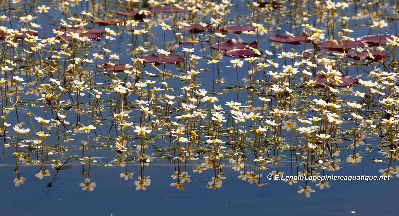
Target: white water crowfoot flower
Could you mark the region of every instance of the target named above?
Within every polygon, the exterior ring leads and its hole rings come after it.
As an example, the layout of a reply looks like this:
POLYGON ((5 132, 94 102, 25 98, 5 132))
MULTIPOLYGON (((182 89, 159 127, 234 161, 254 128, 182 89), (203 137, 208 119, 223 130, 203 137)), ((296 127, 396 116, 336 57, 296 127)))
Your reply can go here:
POLYGON ((83 127, 79 128, 79 131, 84 131, 82 132, 89 133, 90 131, 91 130, 95 130, 96 128, 96 127, 92 125, 87 125, 89 126, 81 126, 83 127))
POLYGON ((30 132, 30 130, 28 127, 27 129, 21 128, 17 125, 16 124, 13 128, 15 132, 17 132, 19 134, 26 134, 30 132))
POLYGON ((315 192, 315 190, 313 190, 310 186, 306 186, 304 187, 300 187, 300 191, 299 189, 298 194, 304 193, 307 199, 308 198, 310 197, 310 193, 313 192, 315 192))
POLYGON ((44 123, 47 124, 51 121, 50 120, 46 120, 40 117, 35 117, 35 118, 39 123, 44 124, 44 123))
POLYGON ((22 22, 26 22, 27 23, 34 19, 35 18, 31 15, 26 15, 28 16, 20 17, 20 21, 22 22))
POLYGON ((133 178, 133 174, 135 173, 124 172, 122 173, 120 173, 120 178, 124 178, 126 181, 133 178))
POLYGON ((166 55, 166 56, 170 55, 170 52, 162 49, 157 49, 157 51, 159 54, 166 55))
POLYGON ((323 141, 324 141, 330 138, 330 135, 324 134, 317 134, 316 136, 322 140, 323 141))
POLYGON ((134 132, 138 133, 140 135, 145 135, 151 132, 152 131, 147 128, 149 127, 142 126, 144 127, 139 126, 135 126, 135 128, 134 132))
POLYGON ((242 67, 244 62, 238 59, 234 59, 229 62, 232 63, 234 67, 242 67))
POLYGON ((212 180, 208 182, 207 188, 214 189, 221 188, 222 186, 222 180, 226 178, 224 177, 223 177, 219 175, 220 176, 215 177, 217 178, 213 177, 212 176, 212 180))
POLYGON ((89 191, 93 191, 95 189, 96 185, 96 183, 94 182, 90 182, 90 179, 88 178, 86 178, 84 183, 81 183, 79 184, 81 188, 82 186, 82 190, 86 190, 89 189, 89 191))
POLYGON ((255 182, 258 182, 259 180, 260 177, 261 179, 262 175, 263 174, 257 174, 255 171, 251 171, 248 179, 248 182, 251 184, 255 182))
POLYGON ((362 159, 362 158, 363 157, 358 154, 353 154, 355 155, 351 155, 346 158, 346 161, 351 164, 352 164, 352 165, 356 163, 360 163, 362 159))
POLYGON ((325 188, 329 188, 330 186, 328 182, 324 180, 321 181, 317 184, 315 185, 318 187, 322 190, 325 188))
POLYGON ((15 81, 20 82, 24 81, 24 79, 18 76, 14 76, 13 78, 15 81))
POLYGON ((392 177, 391 173, 392 175, 391 169, 387 168, 388 169, 380 169, 379 171, 381 174, 381 176, 387 176, 392 177))
POLYGON ((50 8, 44 5, 38 7, 38 12, 41 13, 47 13, 50 8))
POLYGON ((375 28, 376 27, 380 28, 380 29, 388 26, 388 23, 386 21, 382 20, 378 21, 373 21, 373 25, 371 27, 375 28))
POLYGON ((136 190, 146 190, 149 185, 150 187, 151 181, 150 176, 144 177, 142 177, 140 176, 137 181, 134 182, 135 186, 136 186, 136 190))
POLYGON ((184 190, 185 189, 183 185, 183 182, 179 179, 175 182, 170 183, 170 186, 175 187, 179 190, 184 190))
POLYGON ((43 179, 44 176, 50 176, 50 174, 49 170, 40 170, 35 174, 35 178, 36 177, 40 179, 43 179))
POLYGON ((243 163, 239 161, 237 163, 233 163, 232 169, 235 171, 239 172, 240 170, 244 168, 244 163, 243 163))
POLYGON ((14 181, 15 187, 18 187, 22 184, 24 184, 24 181, 27 179, 24 177, 19 176, 15 178, 14 181))
POLYGON ((361 109, 362 107, 362 105, 360 104, 349 102, 347 102, 348 106, 352 108, 361 109))

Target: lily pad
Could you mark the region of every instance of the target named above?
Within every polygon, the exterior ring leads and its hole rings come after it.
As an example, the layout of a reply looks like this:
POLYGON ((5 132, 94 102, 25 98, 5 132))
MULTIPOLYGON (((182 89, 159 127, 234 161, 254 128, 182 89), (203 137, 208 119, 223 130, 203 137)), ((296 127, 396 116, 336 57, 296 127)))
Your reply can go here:
POLYGON ((264 8, 270 6, 274 8, 275 9, 283 7, 283 5, 282 4, 275 1, 263 2, 257 1, 257 4, 258 2, 260 8, 264 8))
POLYGON ((235 33, 240 34, 245 31, 251 31, 255 30, 255 28, 254 26, 246 25, 226 25, 228 26, 223 26, 219 28, 220 31, 224 33, 235 33))
POLYGON ((296 35, 292 36, 286 35, 277 35, 267 38, 270 40, 276 42, 285 43, 294 44, 296 45, 302 43, 310 43, 311 41, 307 36, 303 35, 296 35))
POLYGON ((115 64, 105 63, 103 66, 104 69, 107 70, 117 72, 122 72, 126 70, 130 70, 134 67, 128 66, 130 65, 120 64, 115 64))
POLYGON ((173 5, 169 5, 171 6, 165 6, 150 8, 148 10, 153 12, 156 13, 185 13, 190 11, 185 8, 179 8, 173 5))
POLYGON ((332 82, 333 81, 329 80, 327 82, 327 78, 324 74, 312 79, 315 81, 315 85, 318 86, 323 86, 327 85, 334 86, 342 87, 346 87, 357 84, 359 80, 348 76, 349 75, 345 75, 340 78, 341 82, 337 84, 332 82))
POLYGON ((62 27, 58 30, 66 33, 70 32, 79 33, 89 33, 100 34, 104 34, 105 32, 105 30, 97 28, 86 28, 70 27, 62 27))
POLYGON ((82 37, 86 37, 91 40, 99 40, 105 32, 105 30, 96 28, 86 28, 68 27, 62 27, 58 30, 64 32, 64 34, 57 36, 63 40, 68 41, 72 40, 74 38, 72 38, 70 33, 79 33, 79 36, 82 37))
POLYGON ((257 48, 258 45, 256 41, 253 42, 248 44, 249 43, 242 43, 235 39, 231 39, 224 42, 220 43, 211 44, 211 48, 215 49, 224 50, 242 49, 245 49, 250 47, 255 48, 257 48))
POLYGON ((360 41, 364 43, 366 43, 370 46, 375 46, 384 45, 388 42, 388 38, 389 40, 393 40, 393 36, 395 36, 396 35, 386 34, 381 34, 377 35, 371 35, 360 37, 359 40, 360 41))
POLYGON ((189 31, 193 33, 197 33, 201 32, 214 30, 216 27, 215 25, 211 24, 204 24, 204 25, 199 23, 195 23, 188 26, 180 26, 179 28, 180 30, 189 31))
POLYGON ((326 49, 332 51, 343 52, 347 50, 355 48, 362 47, 365 45, 363 42, 358 41, 342 40, 344 41, 331 40, 329 41, 320 42, 319 45, 318 43, 319 48, 326 49))
POLYGON ((115 25, 125 22, 125 19, 117 18, 109 18, 101 19, 94 17, 92 17, 91 21, 94 23, 96 23, 100 25, 100 26, 115 25))
POLYGON ((253 57, 260 56, 252 50, 250 49, 234 49, 232 50, 228 50, 223 54, 226 54, 228 56, 235 57, 239 57, 243 58, 248 57, 253 57))
POLYGON ((171 54, 167 55, 159 54, 152 54, 148 55, 144 55, 139 58, 146 60, 144 61, 147 63, 155 63, 156 65, 163 64, 175 64, 184 60, 184 58, 180 56, 171 54))
POLYGON ((131 17, 135 18, 133 19, 135 20, 142 21, 144 18, 152 16, 152 12, 147 10, 143 11, 144 10, 126 10, 124 11, 117 11, 116 13, 120 15, 131 17))
MULTIPOLYGON (((365 51, 361 52, 351 52, 347 53, 348 56, 356 60, 362 60, 370 58, 369 55, 369 53, 365 51)), ((375 60, 383 59, 387 57, 387 55, 385 53, 381 52, 371 52, 371 53, 375 60)))

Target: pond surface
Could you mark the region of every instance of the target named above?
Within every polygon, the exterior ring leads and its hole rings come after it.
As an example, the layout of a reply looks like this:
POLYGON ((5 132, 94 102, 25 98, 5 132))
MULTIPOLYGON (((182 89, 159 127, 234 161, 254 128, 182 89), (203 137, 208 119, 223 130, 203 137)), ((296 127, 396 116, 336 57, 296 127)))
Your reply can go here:
POLYGON ((0 137, 3 156, 0 160, 0 184, 2 189, 0 215, 116 215, 140 214, 159 215, 221 215, 399 215, 399 191, 398 184, 399 118, 398 55, 396 51, 398 45, 397 28, 399 5, 396 1, 266 1, 262 2, 246 1, 112 1, 14 1, 1 3, 0 30, 1 47, 0 74, 1 112, 0 137))

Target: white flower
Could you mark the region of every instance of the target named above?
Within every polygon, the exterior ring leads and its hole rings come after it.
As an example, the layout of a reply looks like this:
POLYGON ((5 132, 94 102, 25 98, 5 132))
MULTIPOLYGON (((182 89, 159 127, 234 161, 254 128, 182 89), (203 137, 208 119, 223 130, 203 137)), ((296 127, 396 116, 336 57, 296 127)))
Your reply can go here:
POLYGON ((15 186, 18 187, 22 184, 24 184, 24 181, 27 179, 25 177, 21 177, 19 176, 15 178, 14 181, 15 186))
POLYGON ((299 187, 301 188, 298 192, 298 194, 300 194, 304 192, 306 197, 308 198, 310 197, 310 193, 312 192, 316 192, 309 186, 304 186, 306 187, 299 187))
POLYGON ((379 20, 381 21, 373 21, 373 25, 370 27, 374 27, 383 28, 388 26, 388 23, 385 21, 383 20, 379 20))
POLYGON ((92 125, 87 125, 89 126, 84 126, 80 128, 80 130, 85 132, 88 133, 89 133, 91 129, 92 130, 96 129, 96 127, 92 125))
POLYGON ((84 183, 81 183, 79 184, 81 188, 82 186, 82 190, 85 190, 90 189, 88 190, 93 191, 96 186, 96 183, 94 182, 90 182, 90 179, 88 178, 86 178, 84 183))
POLYGON ((138 133, 140 135, 144 135, 151 132, 152 131, 147 128, 148 127, 142 126, 144 127, 139 126, 135 126, 135 128, 134 132, 138 133))
POLYGON ((233 65, 235 67, 242 67, 244 62, 238 59, 234 59, 230 61, 233 65))
POLYGON ((121 173, 120 172, 120 177, 125 179, 126 180, 132 179, 133 175, 133 173, 125 172, 121 173))
POLYGON ((40 178, 38 179, 43 179, 44 176, 50 176, 50 174, 49 170, 40 170, 36 173, 35 177, 40 178))
POLYGON ((39 11, 37 12, 42 13, 47 13, 50 8, 45 6, 46 5, 41 5, 43 6, 39 6, 38 9, 39 11))

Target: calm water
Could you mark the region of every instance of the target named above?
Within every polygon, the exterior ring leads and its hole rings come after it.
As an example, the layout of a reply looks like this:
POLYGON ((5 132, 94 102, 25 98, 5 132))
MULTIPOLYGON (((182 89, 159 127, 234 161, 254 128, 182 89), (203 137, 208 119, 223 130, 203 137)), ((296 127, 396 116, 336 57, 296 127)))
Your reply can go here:
POLYGON ((123 10, 148 8, 151 2, 132 3, 111 1, 72 2, 68 4, 48 1, 21 2, 1 3, 2 15, 1 25, 9 29, 35 28, 35 22, 42 27, 38 29, 38 40, 24 41, 7 37, 1 45, 1 106, 3 118, 1 126, 3 156, 0 160, 0 184, 2 188, 0 215, 127 215, 131 214, 166 215, 225 215, 395 215, 399 214, 398 161, 398 101, 396 46, 373 38, 368 44, 376 59, 365 58, 360 61, 340 56, 343 52, 334 52, 342 48, 347 52, 361 51, 360 46, 321 49, 317 54, 303 57, 301 52, 314 48, 313 43, 290 44, 273 42, 267 38, 275 35, 302 34, 304 30, 315 45, 329 39, 338 44, 342 35, 353 38, 378 34, 396 35, 397 2, 372 3, 368 1, 352 2, 348 5, 328 2, 298 1, 274 2, 260 8, 250 2, 250 9, 246 8, 243 1, 221 2, 202 1, 196 6, 191 1, 177 2, 182 6, 197 12, 163 13, 154 9, 155 15, 132 23, 119 21, 117 25, 99 26, 81 12, 85 11, 99 18, 115 17, 134 20, 115 13, 123 10), (184 23, 215 22, 215 18, 221 22, 216 26, 236 25, 257 26, 251 35, 226 33, 217 38, 218 29, 195 34, 179 29, 184 23), (320 187, 320 181, 299 181, 293 183, 269 180, 279 173, 291 176, 390 176, 387 181, 327 181, 328 187, 320 187), (226 56, 209 46, 231 39, 249 43, 255 41, 261 54, 253 59, 226 56), (166 52, 183 57, 178 64, 152 65, 135 60, 145 55, 166 52), (88 28, 109 29, 104 33, 80 33, 80 37, 94 35, 98 40, 83 42, 66 38, 75 37, 80 31, 60 29, 63 20, 71 26, 87 23, 88 28), (348 75, 357 81, 340 87, 320 81, 321 74, 343 80, 342 75, 348 75), (106 62, 129 65, 126 72, 102 69, 106 62), (49 43, 43 38, 59 39, 54 45, 39 45, 49 43), (242 67, 234 68, 232 60, 243 61, 242 67), (295 57, 283 57, 281 53, 294 53, 295 57), (377 60, 377 50, 384 56, 377 60), (191 40, 202 41, 198 43, 184 43, 191 40), (58 29, 61 40, 52 29, 58 29), (208 62, 213 59, 220 62, 213 64, 208 62), (280 65, 277 69, 269 60, 280 65), (234 106, 226 102, 242 103, 234 106), (379 42, 380 47, 371 44, 379 42))

